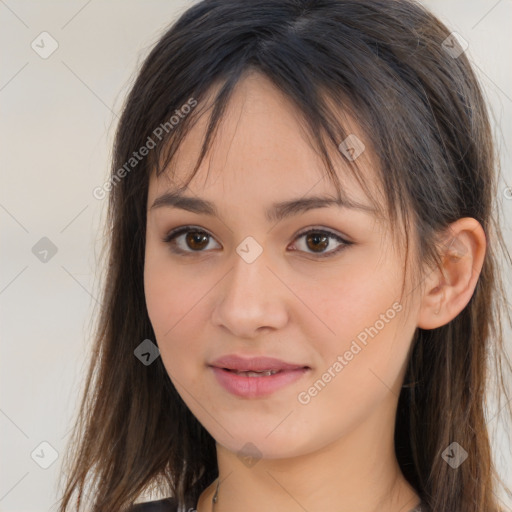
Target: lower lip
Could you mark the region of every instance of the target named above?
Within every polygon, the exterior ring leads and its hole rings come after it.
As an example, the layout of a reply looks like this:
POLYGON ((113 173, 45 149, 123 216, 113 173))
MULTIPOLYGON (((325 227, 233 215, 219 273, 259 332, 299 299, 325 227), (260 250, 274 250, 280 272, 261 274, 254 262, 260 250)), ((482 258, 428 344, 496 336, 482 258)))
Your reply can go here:
POLYGON ((226 390, 235 395, 246 398, 255 398, 268 395, 300 379, 309 369, 307 368, 301 368, 293 370, 284 370, 273 375, 254 377, 239 375, 233 372, 216 367, 211 367, 218 381, 226 390))

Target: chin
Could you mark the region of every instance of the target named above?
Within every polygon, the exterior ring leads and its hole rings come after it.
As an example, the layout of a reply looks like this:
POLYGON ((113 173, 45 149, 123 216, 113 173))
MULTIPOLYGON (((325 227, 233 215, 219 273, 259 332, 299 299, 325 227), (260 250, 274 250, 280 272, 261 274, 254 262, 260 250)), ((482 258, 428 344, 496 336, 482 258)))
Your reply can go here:
POLYGON ((274 426, 280 423, 275 421, 272 428, 255 428, 254 423, 236 427, 225 424, 227 431, 234 435, 230 436, 224 429, 220 430, 217 425, 209 432, 219 445, 236 454, 243 462, 247 460, 248 466, 259 459, 282 459, 305 455, 320 447, 315 447, 313 441, 317 437, 309 437, 306 432, 291 435, 289 431, 283 428, 280 433, 274 426))

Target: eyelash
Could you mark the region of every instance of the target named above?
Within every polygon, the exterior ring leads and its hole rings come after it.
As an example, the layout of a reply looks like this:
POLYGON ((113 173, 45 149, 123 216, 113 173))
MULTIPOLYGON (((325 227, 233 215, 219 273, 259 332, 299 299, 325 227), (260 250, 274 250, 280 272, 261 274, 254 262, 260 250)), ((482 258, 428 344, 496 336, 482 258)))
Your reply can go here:
MULTIPOLYGON (((201 234, 205 234, 210 237, 213 238, 207 231, 193 226, 184 226, 171 231, 161 240, 165 243, 169 244, 172 252, 185 256, 191 256, 195 254, 200 254, 206 251, 185 251, 176 247, 175 239, 181 235, 190 232, 195 232, 201 234)), ((353 243, 329 231, 321 229, 312 228, 297 235, 296 239, 300 238, 311 233, 326 235, 327 237, 343 244, 335 250, 325 253, 305 253, 319 259, 331 257, 341 252, 353 243)))

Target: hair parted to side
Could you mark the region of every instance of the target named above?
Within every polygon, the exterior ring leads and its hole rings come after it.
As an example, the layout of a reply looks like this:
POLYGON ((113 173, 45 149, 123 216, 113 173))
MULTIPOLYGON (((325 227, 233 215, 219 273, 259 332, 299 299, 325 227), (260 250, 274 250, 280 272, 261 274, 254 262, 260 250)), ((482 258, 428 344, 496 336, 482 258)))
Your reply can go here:
MULTIPOLYGON (((66 456, 66 480, 59 510, 123 511, 144 491, 156 485, 163 495, 175 495, 185 507, 194 507, 202 490, 217 477, 215 441, 190 412, 172 384, 160 358, 147 367, 134 356, 134 349, 145 339, 156 340, 146 309, 143 280, 148 184, 151 173, 172 170, 172 159, 182 140, 202 111, 212 110, 204 147, 190 180, 206 154, 235 85, 251 70, 267 76, 296 106, 339 194, 343 194, 327 151, 329 144, 336 148, 349 134, 330 106, 336 105, 355 119, 372 144, 380 165, 378 171, 387 212, 392 229, 400 217, 409 230, 393 234, 409 246, 409 231, 418 244, 417 264, 440 265, 439 241, 449 224, 463 217, 474 217, 483 226, 488 246, 481 274, 470 303, 450 323, 434 330, 416 330, 404 385, 399 399, 395 435, 396 453, 403 473, 431 512, 501 512, 496 493, 501 481, 492 460, 486 415, 486 391, 492 377, 505 402, 510 402, 504 379, 511 366, 504 347, 504 319, 512 324, 500 273, 499 251, 511 262, 499 225, 498 163, 484 96, 464 52, 455 59, 441 45, 451 32, 420 4, 409 0, 204 0, 192 6, 167 30, 147 57, 126 100, 115 138, 112 171, 113 176, 174 112, 194 98, 198 105, 170 131, 164 131, 154 149, 110 189, 107 223, 108 266, 94 346, 78 416, 66 456), (470 454, 466 462, 454 471, 440 455, 455 440, 470 454), (222 86, 208 109, 204 104, 214 84, 222 86)), ((367 191, 364 181, 354 161, 348 166, 367 191)))

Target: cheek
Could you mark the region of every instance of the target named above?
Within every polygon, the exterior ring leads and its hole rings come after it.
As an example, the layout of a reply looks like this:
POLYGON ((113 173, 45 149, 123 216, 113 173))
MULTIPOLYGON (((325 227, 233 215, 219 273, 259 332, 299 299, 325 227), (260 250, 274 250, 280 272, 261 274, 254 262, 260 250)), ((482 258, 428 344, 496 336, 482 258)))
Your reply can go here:
POLYGON ((303 317, 304 325, 315 323, 316 316, 316 325, 332 343, 327 343, 332 349, 339 350, 343 348, 343 341, 351 340, 361 333, 363 339, 365 330, 376 323, 379 331, 389 332, 388 323, 396 324, 396 318, 404 314, 397 311, 401 306, 393 306, 399 299, 401 292, 401 283, 400 276, 392 277, 392 273, 384 265, 379 268, 374 258, 368 258, 364 260, 360 259, 352 264, 346 264, 342 267, 324 275, 318 272, 314 279, 307 275, 296 279, 294 289, 299 297, 303 298, 309 310, 303 317), (387 329, 382 328, 382 316, 387 329))
POLYGON ((180 267, 172 264, 167 248, 158 246, 154 239, 149 239, 146 247, 144 274, 144 289, 148 313, 156 334, 161 337, 172 335, 176 324, 187 315, 188 311, 192 309, 194 304, 198 299, 197 282, 191 281, 189 272, 180 271, 180 267))
POLYGON ((207 310, 204 306, 206 299, 205 295, 212 289, 216 281, 211 272, 207 272, 202 276, 196 271, 193 263, 189 266, 176 264, 170 261, 166 248, 157 248, 153 250, 149 245, 145 258, 144 285, 147 310, 156 338, 162 360, 168 374, 180 394, 185 398, 187 389, 192 389, 200 380, 206 359, 204 330, 209 318, 207 310), (185 391, 180 387, 185 385, 185 391))
POLYGON ((374 287, 372 281, 360 280, 358 284, 361 295, 348 294, 335 300, 324 310, 326 322, 335 333, 316 338, 315 352, 321 356, 313 374, 300 390, 298 414, 303 418, 322 418, 322 424, 332 426, 322 434, 328 437, 337 435, 338 429, 348 431, 385 403, 389 406, 400 393, 401 380, 414 327, 404 325, 405 308, 396 300, 399 294, 390 289, 374 287))
MULTIPOLYGON (((372 260, 353 265, 328 282, 317 282, 317 292, 309 295, 311 308, 322 321, 323 325, 315 321, 326 335, 313 337, 317 340, 315 350, 322 357, 311 382, 321 379, 320 387, 326 382, 333 395, 350 390, 349 396, 344 395, 343 401, 361 400, 380 389, 386 391, 385 382, 391 387, 400 375, 407 358, 410 342, 416 328, 407 317, 406 308, 400 302, 402 275, 399 264, 389 260, 380 262, 372 260), (340 283, 332 287, 333 282, 340 283)), ((305 285, 302 292, 307 293, 305 285)))
POLYGON ((194 322, 194 317, 199 312, 199 308, 193 306, 198 302, 198 291, 189 280, 177 271, 177 267, 173 267, 161 252, 148 250, 146 254, 144 274, 144 287, 147 311, 155 334, 164 363, 171 352, 178 352, 174 355, 179 356, 179 351, 187 348, 191 350, 190 338, 182 330, 190 321, 194 322))

